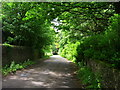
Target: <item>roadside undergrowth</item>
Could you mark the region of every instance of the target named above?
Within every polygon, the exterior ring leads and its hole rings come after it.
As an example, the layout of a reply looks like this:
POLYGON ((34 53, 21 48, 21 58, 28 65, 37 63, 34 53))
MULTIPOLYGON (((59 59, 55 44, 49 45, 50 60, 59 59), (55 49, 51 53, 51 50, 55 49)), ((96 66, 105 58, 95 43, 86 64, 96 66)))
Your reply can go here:
POLYGON ((14 73, 18 70, 26 68, 31 65, 37 63, 35 61, 27 60, 27 61, 22 62, 24 63, 15 63, 15 61, 12 61, 10 65, 7 65, 2 68, 2 72, 3 76, 5 76, 11 73, 14 73))
POLYGON ((94 74, 96 73, 93 73, 91 69, 86 66, 84 66, 82 62, 80 63, 78 63, 79 70, 77 72, 77 76, 81 81, 84 87, 84 88, 88 89, 86 88, 90 88, 94 89, 95 88, 100 89, 101 87, 101 82, 100 84, 101 80, 100 75, 99 73, 94 74))

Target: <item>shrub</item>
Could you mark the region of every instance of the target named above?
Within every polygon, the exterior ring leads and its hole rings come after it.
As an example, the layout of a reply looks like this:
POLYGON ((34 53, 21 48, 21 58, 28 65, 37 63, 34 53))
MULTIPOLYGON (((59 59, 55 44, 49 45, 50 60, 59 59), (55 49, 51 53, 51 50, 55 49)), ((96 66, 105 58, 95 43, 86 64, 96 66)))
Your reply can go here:
POLYGON ((64 46, 64 49, 61 50, 63 51, 59 54, 64 57, 65 57, 70 60, 75 61, 76 60, 77 52, 77 48, 80 43, 81 42, 76 42, 75 44, 73 43, 69 43, 64 46))
POLYGON ((118 26, 117 28, 116 24, 117 26, 120 21, 118 23, 118 19, 117 21, 118 17, 116 16, 120 16, 120 15, 116 15, 110 18, 111 23, 107 30, 103 33, 92 36, 89 37, 84 39, 83 43, 78 46, 77 50, 78 56, 75 58, 77 58, 77 62, 79 62, 85 60, 93 59, 106 61, 113 64, 118 67, 120 63, 120 39, 119 39, 120 37, 118 31, 118 26))

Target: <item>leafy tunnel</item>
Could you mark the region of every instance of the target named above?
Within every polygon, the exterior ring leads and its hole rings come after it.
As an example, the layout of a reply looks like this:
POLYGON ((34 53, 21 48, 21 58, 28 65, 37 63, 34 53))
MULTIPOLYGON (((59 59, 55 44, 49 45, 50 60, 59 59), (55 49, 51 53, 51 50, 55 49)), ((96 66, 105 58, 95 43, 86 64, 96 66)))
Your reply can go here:
POLYGON ((2 14, 0 18, 1 20, 2 18, 2 32, 3 36, 2 39, 4 45, 10 45, 23 46, 30 47, 36 50, 38 50, 39 54, 40 59, 41 58, 47 55, 59 54, 64 57, 78 64, 80 63, 78 62, 85 62, 90 59, 94 60, 100 60, 106 62, 110 64, 114 67, 119 69, 120 67, 120 29, 119 31, 120 27, 119 25, 120 21, 120 3, 118 2, 2 2, 2 14))

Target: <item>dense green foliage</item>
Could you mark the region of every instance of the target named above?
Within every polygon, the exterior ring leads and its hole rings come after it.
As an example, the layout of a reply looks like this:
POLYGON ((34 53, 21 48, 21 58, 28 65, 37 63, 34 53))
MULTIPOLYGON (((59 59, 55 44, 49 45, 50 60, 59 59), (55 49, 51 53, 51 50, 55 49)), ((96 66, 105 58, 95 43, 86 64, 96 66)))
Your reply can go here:
POLYGON ((66 44, 64 49, 62 50, 61 55, 61 56, 65 57, 70 60, 73 60, 73 63, 75 61, 77 56, 78 56, 77 52, 77 48, 79 44, 79 42, 74 43, 76 44, 70 43, 66 44))
POLYGON ((90 3, 89 5, 84 3, 83 4, 81 7, 82 9, 83 10, 79 11, 80 7, 73 6, 70 10, 63 13, 62 16, 59 17, 60 21, 62 19, 61 24, 58 26, 57 26, 61 31, 58 33, 60 38, 59 37, 60 41, 59 40, 60 47, 59 51, 60 55, 61 55, 67 58, 76 62, 78 62, 85 61, 90 59, 95 60, 93 59, 100 60, 101 60, 112 64, 113 66, 118 67, 119 67, 120 63, 120 41, 119 37, 120 38, 119 30, 120 16, 119 14, 116 14, 114 3, 90 3), (99 9, 96 7, 101 7, 99 9), (92 14, 87 14, 87 13, 91 13, 92 14), (80 13, 81 11, 82 13, 81 15, 80 13), (104 6, 105 4, 107 6, 104 6), (78 14, 79 13, 79 15, 75 15, 78 14), (88 7, 90 8, 85 8, 88 7), (75 12, 77 13, 74 13, 75 12))
POLYGON ((2 5, 3 11, 2 9, 3 15, 2 14, 3 23, 3 43, 6 43, 14 45, 25 46, 33 47, 35 49, 39 49, 39 51, 41 54, 45 52, 46 50, 50 49, 50 46, 54 40, 54 31, 52 27, 51 28, 51 23, 49 19, 52 19, 50 18, 46 18, 48 15, 48 11, 52 8, 49 8, 48 4, 42 3, 28 3, 30 2, 22 3, 15 2, 13 3, 3 3, 2 5))
MULTIPOLYGON (((52 45, 54 40, 55 40, 55 33, 52 27, 50 26, 52 25, 51 21, 54 21, 55 18, 59 24, 60 25, 53 25, 61 32, 55 32, 59 34, 58 35, 59 39, 57 43, 59 43, 60 47, 60 52, 64 53, 65 50, 66 55, 64 55, 71 58, 68 59, 73 59, 72 56, 73 57, 77 58, 75 49, 79 45, 73 45, 77 42, 81 43, 80 50, 78 48, 78 52, 79 50, 81 54, 83 52, 81 50, 83 45, 85 47, 83 51, 85 54, 83 57, 85 56, 87 59, 90 55, 92 58, 99 59, 111 59, 112 57, 108 57, 111 56, 112 53, 110 53, 107 57, 105 53, 109 53, 104 50, 104 49, 107 44, 110 47, 106 48, 111 50, 111 52, 112 52, 116 52, 117 54, 114 54, 114 57, 118 56, 118 51, 120 50, 117 51, 109 48, 114 48, 115 46, 111 44, 117 41, 112 42, 112 35, 119 32, 119 30, 114 31, 116 30, 115 29, 119 27, 114 26, 118 24, 113 22, 118 20, 117 19, 113 19, 112 23, 110 23, 114 25, 110 25, 109 18, 120 11, 117 9, 118 5, 119 4, 114 3, 110 3, 104 2, 106 3, 86 2, 88 3, 80 2, 82 3, 76 2, 50 2, 46 3, 40 2, 22 2, 16 3, 18 2, 15 2, 11 3, 2 3, 2 7, 3 31, 3 43, 14 44, 12 45, 28 46, 32 47, 35 49, 39 49, 39 50, 41 54, 50 51, 49 49, 53 47, 49 46, 52 45), (75 46, 76 47, 71 50, 73 50, 73 55, 72 53, 72 52, 68 49, 73 47, 75 46), (99 44, 97 43, 100 42, 101 46, 97 46, 95 43, 99 44), (94 48, 98 48, 102 50, 94 51, 97 49, 91 49, 94 48), (102 53, 99 58, 98 58, 97 54, 102 53), (89 52, 93 52, 95 51, 94 55, 89 52), (111 42, 106 42, 109 41, 109 38, 111 42), (71 53, 72 55, 69 54, 67 53, 71 53), (88 47, 92 46, 92 48, 88 47)), ((120 36, 116 36, 115 38, 119 37, 120 36)), ((118 47, 120 45, 117 45, 117 49, 118 47)), ((117 17, 117 15, 114 17, 113 18, 117 17)), ((80 54, 77 56, 81 56, 80 54)))
POLYGON ((107 29, 103 32, 99 34, 91 35, 93 36, 86 37, 81 40, 76 41, 80 43, 79 45, 75 43, 66 44, 62 50, 60 48, 61 52, 61 55, 69 59, 70 60, 76 60, 76 62, 80 62, 82 60, 86 60, 93 59, 106 61, 114 65, 115 66, 119 67, 120 61, 120 53, 119 49, 120 43, 119 36, 117 31, 118 27, 118 23, 119 23, 118 20, 118 16, 120 19, 120 15, 116 14, 114 15, 116 16, 112 16, 110 19, 111 22, 107 29))
POLYGON ((118 15, 114 15, 116 16, 113 16, 111 22, 112 22, 110 26, 108 28, 104 33, 92 36, 85 39, 84 40, 82 44, 78 47, 78 50, 80 47, 80 50, 77 51, 79 52, 77 53, 82 54, 83 57, 81 59, 85 60, 85 59, 89 60, 87 59, 93 59, 106 61, 110 63, 114 64, 118 67, 119 67, 120 61, 120 51, 118 51, 119 49, 118 45, 119 46, 120 44, 119 37, 117 32, 118 26, 117 28, 118 22, 118 15))

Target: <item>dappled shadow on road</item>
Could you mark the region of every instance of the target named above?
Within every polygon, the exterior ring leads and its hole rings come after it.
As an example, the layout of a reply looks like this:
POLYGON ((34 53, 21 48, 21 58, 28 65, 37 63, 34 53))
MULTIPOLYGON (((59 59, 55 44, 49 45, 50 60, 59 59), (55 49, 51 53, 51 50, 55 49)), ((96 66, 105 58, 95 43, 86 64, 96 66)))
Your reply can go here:
POLYGON ((53 56, 49 59, 45 60, 42 62, 35 65, 29 69, 27 69, 23 71, 17 71, 15 75, 9 76, 4 79, 3 80, 3 88, 80 88, 82 87, 78 84, 79 82, 73 74, 73 73, 75 70, 73 63, 57 55, 53 56))

